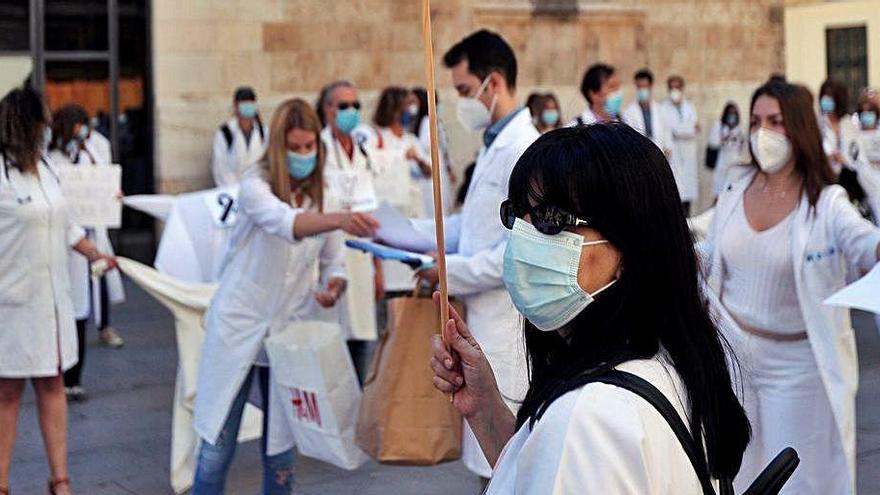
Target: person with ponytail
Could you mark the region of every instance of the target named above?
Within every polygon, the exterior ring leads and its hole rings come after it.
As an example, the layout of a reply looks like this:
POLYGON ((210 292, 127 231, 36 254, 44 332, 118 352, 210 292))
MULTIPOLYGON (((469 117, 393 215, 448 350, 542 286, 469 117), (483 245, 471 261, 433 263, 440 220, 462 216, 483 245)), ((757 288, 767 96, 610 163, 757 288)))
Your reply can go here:
POLYGON ((468 421, 494 471, 487 493, 620 494, 701 494, 701 480, 669 424, 653 405, 625 388, 588 380, 610 372, 628 372, 655 387, 702 446, 711 479, 732 479, 738 471, 750 434, 750 425, 733 389, 726 344, 701 298, 697 258, 682 209, 673 174, 663 152, 647 138, 622 123, 606 123, 551 131, 539 138, 522 156, 511 174, 508 198, 501 206, 502 222, 512 231, 504 254, 503 280, 524 320, 524 343, 529 359, 529 388, 516 416, 506 406, 486 357, 461 318, 455 313, 444 329, 449 352, 438 335, 431 364, 436 388, 452 395, 454 405, 468 421))
POLYGON ((244 406, 250 397, 259 396, 264 415, 261 451, 263 455, 263 495, 291 494, 294 478, 292 469, 294 440, 288 429, 280 428, 278 401, 269 401, 270 368, 264 348, 264 339, 286 327, 290 321, 307 319, 321 308, 334 307, 346 288, 341 231, 357 236, 370 237, 379 226, 370 215, 358 213, 323 213, 323 173, 325 154, 320 137, 321 126, 316 112, 300 98, 282 102, 274 113, 268 136, 268 147, 262 160, 245 172, 240 186, 238 218, 222 270, 218 289, 205 316, 205 334, 198 377, 194 427, 202 439, 192 493, 196 495, 222 494, 235 449, 244 406))

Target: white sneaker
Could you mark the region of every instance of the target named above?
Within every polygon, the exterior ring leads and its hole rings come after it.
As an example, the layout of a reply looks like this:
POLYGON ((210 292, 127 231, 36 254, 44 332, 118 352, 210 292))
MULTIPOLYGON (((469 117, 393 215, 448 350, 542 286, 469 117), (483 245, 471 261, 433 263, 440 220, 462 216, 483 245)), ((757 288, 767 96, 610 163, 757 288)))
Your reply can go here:
POLYGON ((85 390, 82 386, 74 386, 72 387, 65 387, 65 394, 69 401, 78 402, 86 401, 89 398, 85 390))
POLYGON ((102 345, 109 348, 116 349, 120 348, 124 345, 124 341, 115 329, 111 327, 105 327, 99 331, 99 340, 102 345))

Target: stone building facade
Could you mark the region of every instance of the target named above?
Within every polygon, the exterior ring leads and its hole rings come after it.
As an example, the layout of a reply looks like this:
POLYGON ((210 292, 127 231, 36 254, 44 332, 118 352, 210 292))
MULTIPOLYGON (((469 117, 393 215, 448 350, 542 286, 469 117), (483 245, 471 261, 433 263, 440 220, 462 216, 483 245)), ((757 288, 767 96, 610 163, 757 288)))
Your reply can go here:
MULTIPOLYGON (((368 119, 378 92, 386 85, 424 85, 420 0, 154 0, 152 31, 155 95, 156 178, 158 192, 173 193, 210 186, 209 160, 212 136, 220 122, 230 114, 232 90, 241 83, 255 86, 265 118, 280 100, 297 95, 313 101, 320 86, 334 79, 349 79, 361 88, 368 119)), ((450 45, 473 30, 485 27, 499 32, 512 44, 520 62, 518 92, 523 99, 534 89, 555 91, 560 98, 565 120, 581 112, 585 104, 577 89, 586 66, 602 60, 618 67, 628 102, 635 96, 630 77, 640 67, 651 67, 658 79, 654 97, 665 97, 665 77, 676 72, 686 77, 688 93, 700 112, 703 134, 707 133, 727 100, 735 100, 745 112, 751 91, 772 72, 784 70, 783 0, 432 0, 438 83, 455 166, 462 167, 474 157, 479 141, 477 136, 467 135, 455 121, 453 89, 439 59, 450 45)), ((703 205, 709 204, 709 173, 702 168, 703 205)))

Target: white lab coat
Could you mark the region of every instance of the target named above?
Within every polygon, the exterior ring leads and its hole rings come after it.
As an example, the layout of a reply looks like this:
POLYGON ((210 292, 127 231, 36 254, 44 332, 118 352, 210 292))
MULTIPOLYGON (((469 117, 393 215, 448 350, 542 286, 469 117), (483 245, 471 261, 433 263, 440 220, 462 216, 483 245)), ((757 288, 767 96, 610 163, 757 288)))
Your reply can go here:
MULTIPOLYGON (((650 101, 650 112, 652 132, 652 142, 665 153, 671 152, 672 146, 672 135, 671 131, 667 126, 661 112, 660 104, 654 101, 650 101)), ((623 121, 628 125, 642 134, 646 135, 646 127, 641 106, 638 102, 634 102, 627 107, 622 116, 623 121)))
POLYGON ((718 150, 718 154, 713 175, 713 192, 716 197, 728 181, 728 173, 731 167, 742 164, 747 162, 748 144, 747 139, 740 126, 732 127, 717 121, 711 130, 709 135, 708 146, 718 150))
MULTIPOLYGON (((91 278, 88 260, 82 254, 70 249, 68 265, 75 316, 77 320, 88 319, 90 312, 99 328, 103 324, 100 320, 101 311, 100 281, 91 278)), ((93 131, 85 144, 85 152, 81 151, 76 158, 76 163, 64 152, 60 150, 53 150, 48 154, 52 162, 58 166, 87 165, 110 165, 109 144, 105 146, 93 136, 99 136, 98 131, 93 131)), ((109 302, 114 304, 124 302, 125 296, 121 276, 117 269, 104 274, 107 285, 109 302)), ((100 252, 113 256, 113 251, 106 226, 92 228, 89 233, 89 237, 100 252)), ((107 139, 100 137, 103 141, 107 139)))
MULTIPOLYGON (((499 212, 501 202, 507 198, 509 180, 512 169, 522 154, 540 135, 534 126, 528 109, 522 109, 504 128, 488 148, 484 146, 480 151, 466 199, 460 214, 448 217, 445 227, 447 255, 447 275, 450 294, 461 298, 465 302, 469 327, 493 368, 501 391, 511 409, 515 410, 527 391, 527 370, 521 320, 502 281, 503 254, 509 234, 501 222, 499 212)), ((465 464, 472 471, 484 477, 490 477, 491 469, 466 423, 462 457, 465 464)), ((420 227, 425 228, 431 222, 421 222, 420 227)))
POLYGON ((0 361, 0 378, 54 377, 77 363, 77 340, 68 269, 68 249, 84 238, 85 232, 70 221, 58 177, 47 158, 43 158, 37 167, 37 175, 23 174, 0 156, 0 319, 2 326, 0 341, 3 357, 0 361))
MULTIPOLYGON (((449 156, 447 134, 442 122, 438 120, 439 151, 439 166, 433 167, 433 171, 439 171, 441 182, 441 195, 444 215, 448 214, 451 210, 454 202, 453 189, 448 170, 451 162, 449 156)), ((433 179, 422 177, 417 181, 420 185, 422 198, 424 206, 422 215, 426 218, 433 218, 434 214, 433 191, 433 179)), ((429 117, 425 115, 420 124, 418 138, 427 156, 430 156, 431 142, 429 117)))
POLYGON ((268 129, 263 125, 263 138, 255 120, 249 141, 245 136, 238 123, 238 117, 233 117, 226 122, 233 136, 232 147, 228 146, 222 130, 218 129, 215 134, 212 151, 212 174, 216 185, 220 187, 236 185, 246 170, 252 165, 262 159, 267 147, 269 138, 268 129))
POLYGON ((698 117, 693 104, 685 100, 678 106, 668 99, 661 104, 662 115, 667 127, 672 131, 672 156, 670 163, 682 202, 695 202, 698 197, 698 133, 697 129, 698 117))
MULTIPOLYGON (((239 195, 240 215, 230 241, 230 248, 222 273, 219 287, 205 316, 205 336, 199 368, 194 421, 194 428, 203 440, 214 443, 222 429, 233 400, 254 364, 268 366, 263 345, 265 339, 276 332, 284 330, 291 321, 313 318, 320 310, 314 297, 317 290, 333 277, 344 278, 342 235, 338 231, 294 240, 292 229, 299 210, 280 200, 271 191, 264 171, 256 167, 242 178, 239 195)), ((285 421, 280 398, 270 394, 268 406, 256 404, 269 411, 267 454, 273 455, 291 448, 294 443, 293 435, 285 421)))
MULTIPOLYGON (((374 293, 374 269, 372 257, 368 254, 346 248, 345 255, 345 262, 349 283, 347 290, 333 311, 338 314, 338 319, 348 339, 361 340, 375 340, 378 334, 376 319, 376 309, 374 293)), ((373 129, 366 127, 359 127, 352 134, 354 142, 353 156, 349 158, 342 147, 333 136, 331 128, 326 126, 321 133, 321 138, 326 150, 324 169, 325 176, 324 195, 325 211, 329 213, 328 204, 340 204, 342 198, 333 199, 327 183, 330 171, 335 170, 364 171, 373 172, 372 162, 367 152, 374 144, 375 135, 373 129)))
POLYGON ((859 131, 857 142, 858 146, 855 155, 851 157, 858 181, 866 193, 868 203, 872 211, 875 223, 880 225, 880 128, 859 131))
POLYGON ((599 117, 591 110, 588 106, 584 111, 579 117, 574 119, 568 123, 567 127, 574 127, 580 125, 588 125, 596 123, 600 121, 599 117))
MULTIPOLYGON (((855 398, 858 380, 858 368, 855 340, 848 308, 823 305, 826 298, 847 285, 847 265, 855 265, 866 271, 877 262, 876 251, 880 238, 880 231, 860 217, 849 201, 846 193, 840 186, 832 185, 823 190, 815 208, 811 208, 805 195, 796 211, 792 226, 791 250, 794 263, 796 289, 808 336, 834 417, 841 442, 838 453, 846 459, 851 494, 855 492, 855 398)), ((703 262, 709 262, 705 269, 706 283, 716 300, 721 291, 724 275, 720 249, 715 249, 715 243, 728 224, 754 175, 753 171, 726 185, 719 197, 713 222, 708 239, 701 246, 703 262)), ((739 477, 746 480, 753 479, 758 473, 748 471, 749 462, 745 462, 739 477)), ((730 334, 729 339, 734 342, 738 336, 730 334)), ((764 428, 773 428, 773 425, 759 425, 764 428)), ((754 421, 754 412, 750 412, 750 418, 754 421)))
MULTIPOLYGON (((577 494, 658 495, 698 494, 702 492, 696 473, 675 434, 657 410, 648 402, 628 390, 602 383, 590 383, 555 400, 532 429, 525 423, 508 443, 500 457, 487 491, 488 495, 533 494, 573 495, 577 494)), ((659 389, 670 402, 687 425, 687 393, 675 369, 659 355, 653 359, 629 361, 617 367, 641 377, 659 389)))
POLYGON ((842 164, 830 160, 832 168, 836 174, 840 174, 843 166, 852 169, 855 167, 852 158, 858 145, 859 128, 850 115, 845 115, 839 118, 839 131, 835 132, 827 116, 821 114, 818 118, 823 142, 823 149, 828 156, 836 152, 840 152, 843 160, 842 164))

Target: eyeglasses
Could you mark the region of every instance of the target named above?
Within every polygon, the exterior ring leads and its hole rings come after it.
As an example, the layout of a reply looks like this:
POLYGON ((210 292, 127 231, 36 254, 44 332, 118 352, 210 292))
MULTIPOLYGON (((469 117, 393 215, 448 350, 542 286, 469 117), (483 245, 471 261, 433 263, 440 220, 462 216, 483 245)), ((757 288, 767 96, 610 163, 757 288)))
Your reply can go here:
POLYGON ((567 227, 572 226, 587 226, 591 224, 588 221, 577 217, 556 206, 552 205, 540 204, 523 211, 518 211, 511 200, 506 200, 501 204, 500 211, 501 220, 506 229, 512 229, 517 218, 522 218, 527 214, 529 214, 532 225, 540 232, 547 235, 554 235, 558 234, 567 227))
POLYGON ((361 108, 361 104, 358 100, 353 102, 339 102, 337 105, 337 109, 340 111, 344 111, 351 107, 359 111, 361 108))

